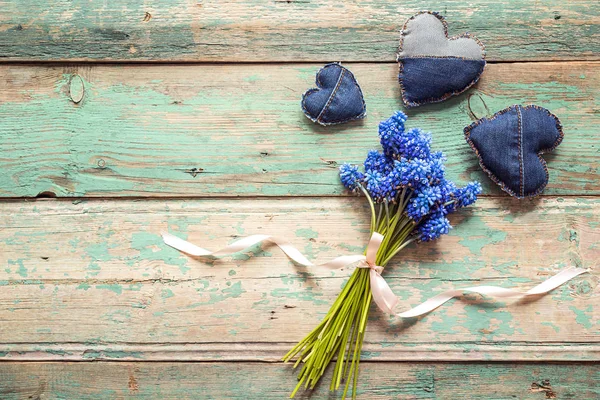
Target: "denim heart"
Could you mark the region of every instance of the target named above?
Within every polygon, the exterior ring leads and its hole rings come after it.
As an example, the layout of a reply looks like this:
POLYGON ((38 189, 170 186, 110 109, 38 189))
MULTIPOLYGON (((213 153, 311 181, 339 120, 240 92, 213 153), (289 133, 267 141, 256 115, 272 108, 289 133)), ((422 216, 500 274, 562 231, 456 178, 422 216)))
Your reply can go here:
POLYGON ((362 92, 352 73, 346 68, 337 63, 332 63, 326 65, 317 72, 316 79, 317 88, 310 89, 303 94, 302 103, 302 109, 305 115, 312 121, 322 125, 330 125, 342 123, 357 119, 363 119, 366 115, 366 106, 364 101, 362 92))
POLYGON ((483 72, 486 63, 484 45, 475 37, 468 33, 448 39, 447 24, 442 15, 424 10, 408 19, 402 30, 400 44, 397 59, 399 63, 399 77, 402 101, 406 107, 414 107, 424 104, 443 101, 452 96, 460 94, 476 83, 483 72))
POLYGON ((496 183, 507 193, 518 198, 531 197, 540 194, 548 183, 549 175, 545 160, 541 157, 542 153, 551 151, 561 143, 563 136, 562 126, 558 118, 546 109, 535 105, 524 106, 514 105, 495 114, 490 118, 482 118, 464 129, 466 139, 479 158, 480 166, 489 176, 496 183))

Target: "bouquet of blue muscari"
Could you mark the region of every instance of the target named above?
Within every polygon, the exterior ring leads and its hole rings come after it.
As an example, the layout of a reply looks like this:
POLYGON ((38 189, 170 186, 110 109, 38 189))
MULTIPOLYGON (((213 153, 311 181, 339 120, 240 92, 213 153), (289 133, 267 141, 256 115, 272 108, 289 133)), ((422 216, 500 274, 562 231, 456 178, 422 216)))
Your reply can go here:
MULTIPOLYGON (((397 111, 392 117, 380 123, 379 132, 382 151, 370 150, 364 162, 364 173, 357 165, 343 164, 340 169, 341 183, 351 191, 365 196, 370 206, 371 216, 371 235, 381 234, 381 241, 374 258, 379 274, 395 255, 412 242, 426 242, 434 240, 449 232, 451 226, 447 218, 449 214, 476 201, 481 189, 479 182, 471 182, 460 188, 445 178, 444 154, 431 151, 431 135, 418 128, 405 129, 406 115, 397 111)), ((301 387, 314 388, 332 359, 337 355, 330 391, 338 389, 341 382, 345 382, 343 398, 347 397, 348 391, 352 385, 352 398, 355 398, 360 356, 372 295, 370 283, 370 269, 357 267, 323 321, 284 357, 285 362, 297 358, 295 366, 302 365, 298 378, 299 382, 291 395, 292 398, 301 387)))

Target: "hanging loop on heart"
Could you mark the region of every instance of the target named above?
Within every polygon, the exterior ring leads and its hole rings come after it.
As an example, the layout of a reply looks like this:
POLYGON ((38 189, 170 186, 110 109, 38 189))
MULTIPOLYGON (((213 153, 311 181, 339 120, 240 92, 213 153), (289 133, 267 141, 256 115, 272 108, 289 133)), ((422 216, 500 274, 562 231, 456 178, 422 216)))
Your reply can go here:
POLYGON ((478 93, 471 93, 467 95, 467 112, 472 121, 476 121, 482 118, 483 117, 478 117, 473 110, 471 106, 471 101, 472 97, 477 96, 482 104, 486 111, 486 113, 485 117, 491 117, 491 112, 483 98, 480 93, 476 92, 478 93))

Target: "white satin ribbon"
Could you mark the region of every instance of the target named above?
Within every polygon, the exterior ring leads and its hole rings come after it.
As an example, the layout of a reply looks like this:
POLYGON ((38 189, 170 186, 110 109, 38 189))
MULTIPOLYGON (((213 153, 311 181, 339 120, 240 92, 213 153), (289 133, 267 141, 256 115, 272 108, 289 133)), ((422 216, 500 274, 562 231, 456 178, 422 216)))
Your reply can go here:
POLYGON ((322 264, 314 264, 307 259, 294 247, 284 239, 268 235, 252 235, 236 241, 221 249, 214 252, 204 249, 168 233, 161 233, 165 244, 190 255, 200 257, 212 257, 230 255, 243 250, 264 241, 269 241, 275 244, 291 259, 299 265, 310 267, 318 266, 333 269, 340 269, 349 265, 358 263, 357 268, 370 268, 370 285, 374 301, 383 312, 405 318, 415 317, 429 313, 453 298, 461 296, 466 292, 475 293, 485 296, 516 299, 542 295, 554 289, 573 278, 589 270, 571 267, 564 270, 526 292, 492 286, 478 286, 446 291, 431 298, 419 305, 407 311, 395 315, 394 310, 399 301, 381 274, 384 268, 375 264, 377 252, 383 239, 382 235, 375 232, 369 241, 366 251, 366 255, 359 255, 341 256, 322 264))

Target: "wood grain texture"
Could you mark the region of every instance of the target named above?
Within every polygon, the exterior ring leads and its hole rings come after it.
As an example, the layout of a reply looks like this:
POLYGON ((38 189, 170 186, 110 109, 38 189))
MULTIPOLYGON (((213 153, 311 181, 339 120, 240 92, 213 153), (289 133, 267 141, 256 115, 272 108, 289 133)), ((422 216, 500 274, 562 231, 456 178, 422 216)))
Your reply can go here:
POLYGON ((600 59, 600 12, 596 0, 525 2, 515 0, 437 1, 408 0, 401 2, 382 0, 368 1, 257 1, 185 0, 176 3, 164 0, 147 3, 128 0, 113 3, 97 0, 55 0, 50 3, 33 0, 3 2, 0 18, 0 51, 4 60, 92 60, 229 61, 394 61, 401 28, 407 18, 421 10, 439 11, 448 18, 451 36, 470 31, 486 43, 488 58, 493 61, 538 60, 565 60, 600 59))
MULTIPOLYGON (((218 65, 121 66, 109 65, 58 66, 0 65, 0 78, 6 83, 0 98, 0 163, 3 173, 0 177, 0 196, 12 197, 44 195, 69 196, 277 196, 338 195, 344 192, 337 175, 337 166, 344 162, 360 163, 369 149, 378 147, 377 124, 401 107, 396 64, 349 64, 365 93, 368 115, 365 120, 336 127, 323 128, 312 123, 302 114, 299 103, 303 92, 314 85, 314 75, 320 66, 303 64, 267 65, 218 65)), ((485 115, 484 102, 492 113, 515 103, 534 103, 549 109, 561 119, 566 138, 555 152, 546 156, 551 178, 545 195, 588 195, 600 193, 598 130, 600 71, 598 62, 549 63, 490 64, 476 90, 443 103, 409 111, 409 127, 417 126, 433 132, 435 149, 443 150, 448 157, 448 175, 461 184, 476 178, 483 183, 485 194, 502 194, 480 169, 475 155, 464 140, 463 128, 472 122, 470 110, 481 117, 485 115)))
MULTIPOLYGON (((90 399, 241 399, 287 399, 294 382, 294 376, 289 365, 252 363, 152 363, 138 362, 64 363, 0 363, 0 396, 6 400, 29 398, 90 399)), ((361 377, 357 391, 359 399, 471 399, 504 400, 508 399, 539 400, 546 398, 567 399, 595 399, 600 397, 600 366, 591 364, 517 364, 499 363, 467 364, 397 363, 366 363, 361 363, 361 377)), ((298 399, 328 398, 328 386, 323 384, 318 387, 311 397, 304 392, 299 392, 298 399)), ((324 379, 329 382, 330 373, 324 379)))
MULTIPOLYGON (((287 237, 314 262, 362 251, 368 235, 368 213, 363 200, 346 195, 338 181, 337 168, 342 162, 362 162, 367 150, 377 147, 377 123, 401 107, 395 55, 400 29, 406 18, 422 9, 438 10, 447 17, 451 35, 471 31, 486 43, 489 65, 476 89, 444 103, 409 111, 409 125, 433 131, 434 147, 448 154, 448 176, 460 183, 481 179, 486 195, 473 207, 453 216, 454 231, 436 243, 410 247, 384 273, 405 309, 447 289, 484 284, 528 289, 571 264, 591 270, 536 301, 515 304, 487 301, 473 295, 451 302, 423 318, 406 320, 387 319, 373 305, 362 359, 359 399, 600 399, 600 274, 600 180, 598 117, 600 106, 600 12, 596 0, 519 2, 515 0, 435 1, 191 0, 175 1, 23 0, 0 3, 0 263, 0 399, 62 399, 284 399, 293 387, 295 372, 279 361, 282 355, 321 320, 351 272, 297 268, 276 248, 265 245, 216 261, 192 259, 162 244, 159 233, 163 229, 212 249, 248 234, 269 232, 287 237), (543 197, 521 202, 506 197, 481 171, 461 132, 474 118, 516 104, 536 103, 559 115, 565 129, 565 141, 548 159, 551 179, 543 197), (324 129, 309 122, 300 112, 301 93, 314 85, 315 71, 328 61, 345 61, 360 83, 368 106, 367 120, 324 129), (76 197, 31 201, 34 197, 76 197)), ((327 385, 320 385, 311 398, 327 398, 327 385)))
MULTIPOLYGON (((119 200, 3 202, 0 215, 0 264, 7 266, 0 273, 0 360, 254 360, 275 361, 319 321, 339 292, 350 271, 296 268, 277 248, 263 246, 211 263, 192 259, 162 244, 159 232, 166 229, 213 250, 242 235, 268 233, 287 237, 312 260, 323 261, 339 255, 362 252, 368 233, 368 212, 361 198, 313 198, 243 200, 119 200)), ((438 242, 411 247, 385 270, 386 278, 406 309, 446 289, 485 284, 529 288, 570 264, 593 269, 589 272, 534 302, 515 304, 485 302, 475 296, 452 302, 426 317, 400 321, 386 318, 373 307, 363 357, 367 360, 536 360, 600 360, 600 316, 595 303, 600 295, 599 278, 594 268, 600 255, 600 200, 596 198, 547 198, 531 203, 502 198, 482 198, 475 207, 453 216, 454 230, 438 242)))

